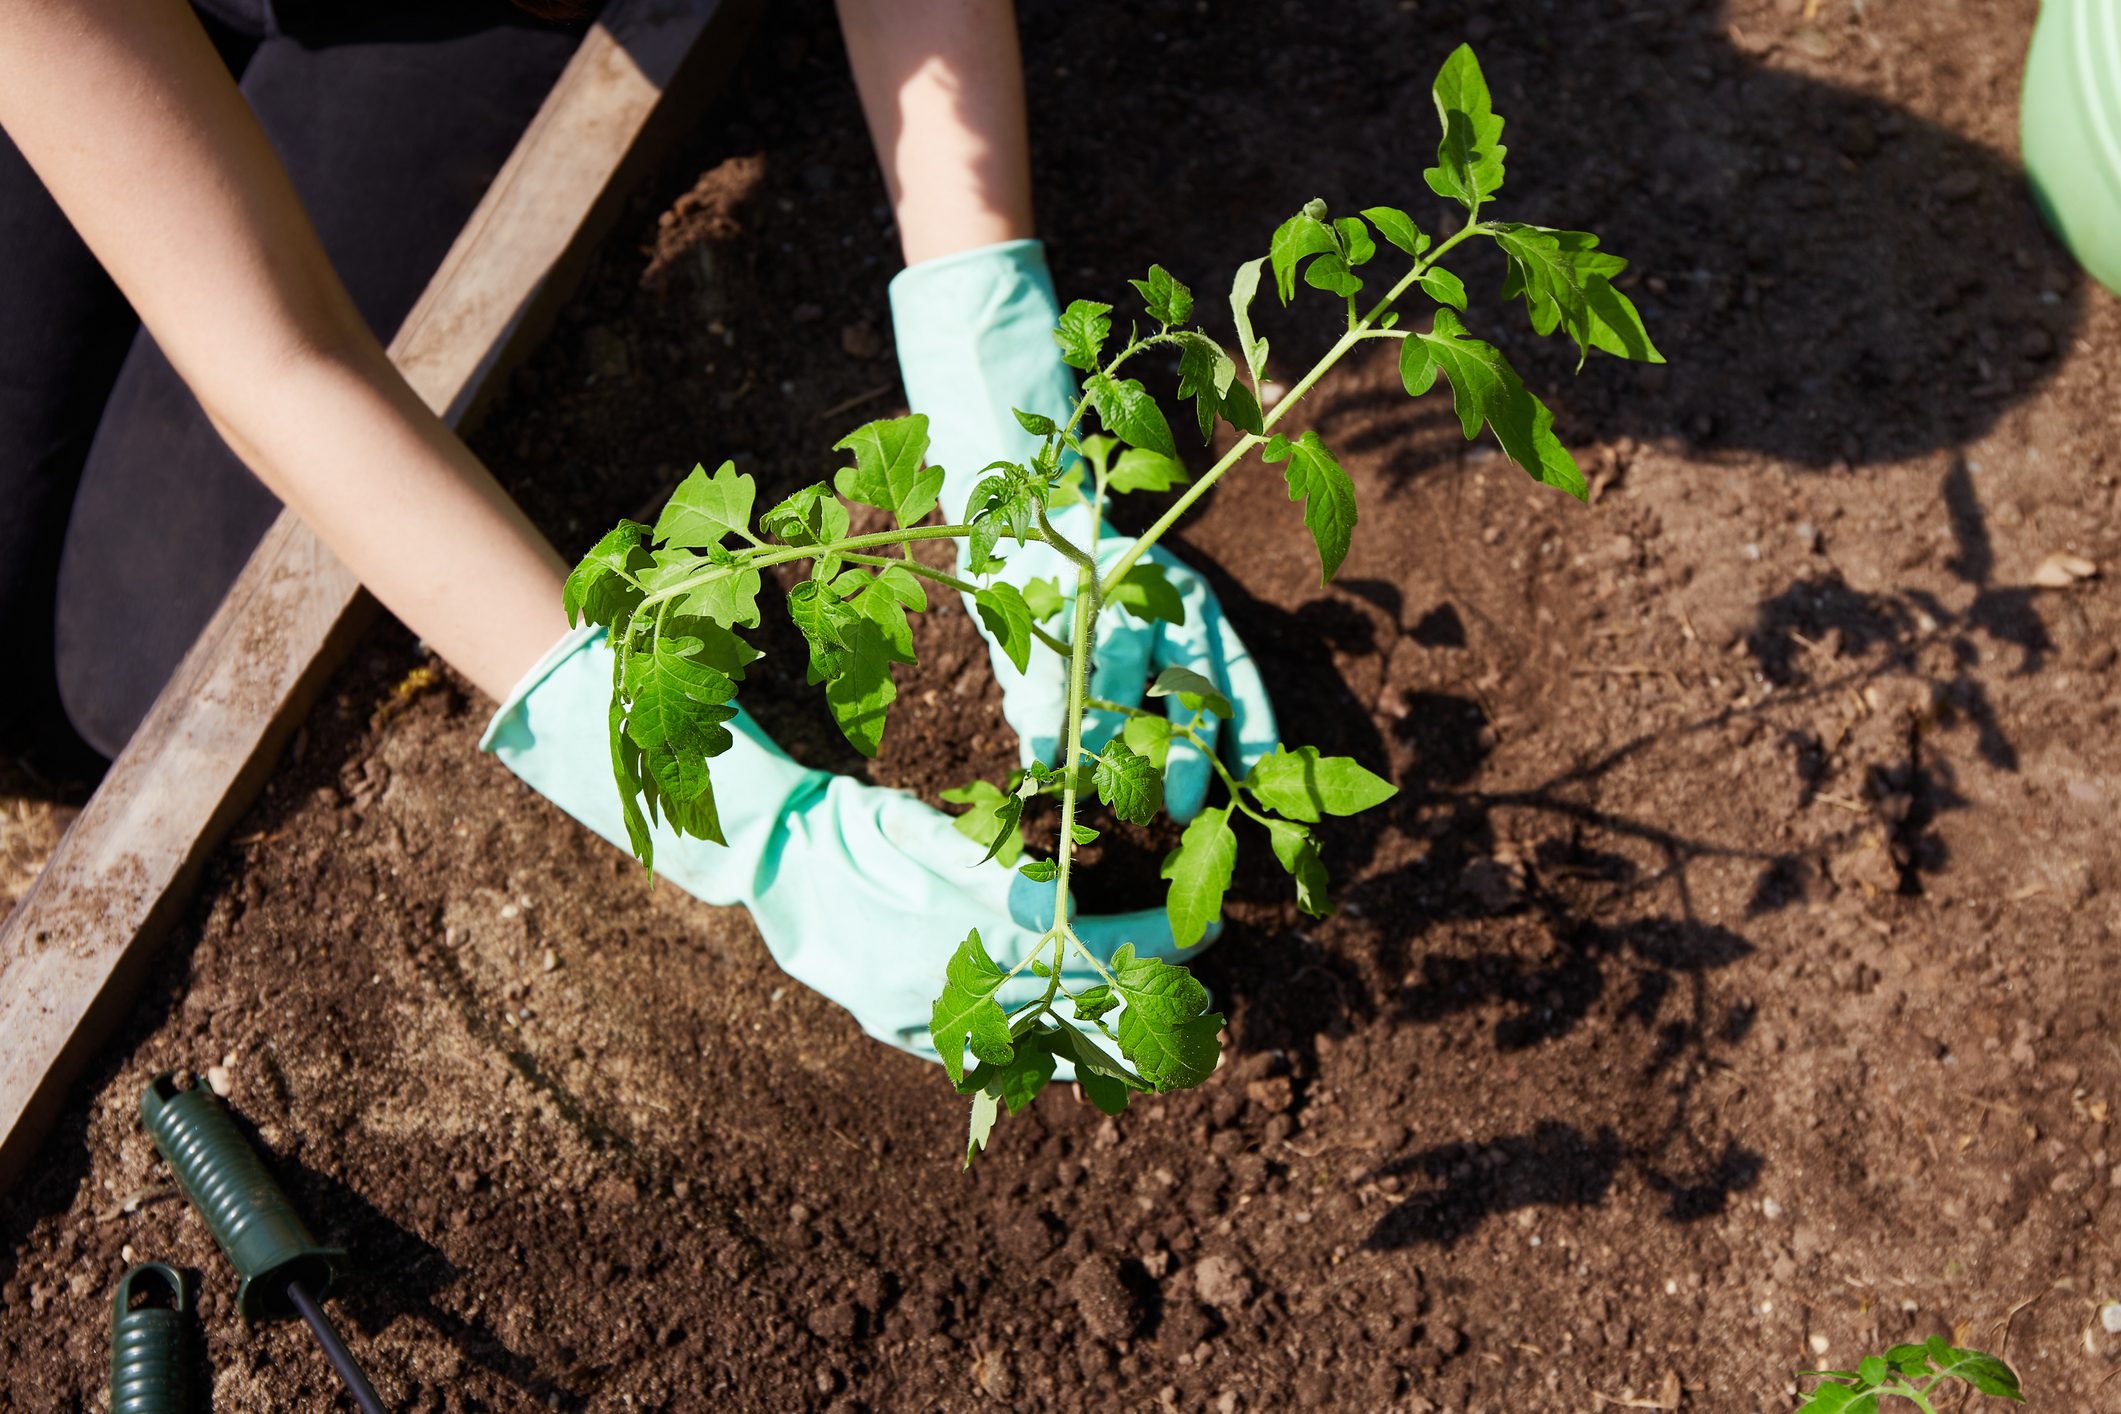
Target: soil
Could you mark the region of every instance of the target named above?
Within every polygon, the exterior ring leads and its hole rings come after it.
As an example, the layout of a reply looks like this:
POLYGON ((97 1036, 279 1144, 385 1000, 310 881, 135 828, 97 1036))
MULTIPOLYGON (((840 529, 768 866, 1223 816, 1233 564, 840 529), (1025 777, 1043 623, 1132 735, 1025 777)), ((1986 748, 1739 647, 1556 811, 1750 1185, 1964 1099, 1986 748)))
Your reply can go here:
MULTIPOLYGON (((473 749, 491 705, 437 674, 402 630, 380 629, 323 700, 266 794, 221 853, 147 994, 0 1217, 0 1360, 10 1409, 98 1407, 110 1286, 131 1255, 197 1268, 215 1408, 323 1407, 332 1375, 299 1328, 239 1326, 230 1277, 137 1127, 135 1097, 156 1070, 215 1065, 315 1227, 359 1268, 337 1305, 380 1388, 401 1409, 1789 1409, 1793 1372, 1936 1332, 2008 1355, 2040 1410, 2115 1408, 2121 1347, 2096 1315, 2120 1291, 2121 681, 2121 302, 2083 281, 2039 224, 2014 164, 2017 80, 2035 0, 1782 0, 1077 7, 1041 1, 1024 11, 1043 220, 1063 292, 1113 299, 1152 257, 1208 290, 1306 197, 1430 209, 1428 76, 1460 37, 1477 44, 1510 125, 1507 212, 1596 231, 1637 261, 1635 295, 1670 367, 1596 361, 1580 376, 1491 297, 1501 272, 1475 263, 1483 322, 1547 398, 1595 485, 1589 508, 1543 490, 1455 428, 1440 395, 1410 406, 1383 355, 1328 383, 1306 412, 1355 477, 1364 519, 1329 589, 1271 472, 1232 478, 1172 547, 1206 572, 1268 673, 1288 737, 1361 756, 1404 787, 1390 806, 1326 830, 1341 914, 1303 920, 1272 877, 1246 883, 1203 973, 1230 1017, 1228 1063, 1208 1084, 1108 1120, 1059 1089, 960 1173, 964 1110, 931 1067, 867 1041, 843 1013, 776 973, 746 917, 659 887, 473 749), (2068 588, 2035 587, 2055 551, 2104 567, 2068 588)), ((694 460, 733 456, 778 490, 816 479, 845 427, 899 406, 884 295, 895 243, 827 6, 777 6, 716 113, 641 195, 552 338, 489 421, 478 447, 566 549, 656 502, 694 460)), ((1013 758, 969 624, 939 595, 880 759, 853 761, 798 686, 765 675, 753 703, 798 753, 930 795, 1013 758)), ((1301 313, 1272 324, 1278 366, 1301 368, 1332 332, 1301 313)))

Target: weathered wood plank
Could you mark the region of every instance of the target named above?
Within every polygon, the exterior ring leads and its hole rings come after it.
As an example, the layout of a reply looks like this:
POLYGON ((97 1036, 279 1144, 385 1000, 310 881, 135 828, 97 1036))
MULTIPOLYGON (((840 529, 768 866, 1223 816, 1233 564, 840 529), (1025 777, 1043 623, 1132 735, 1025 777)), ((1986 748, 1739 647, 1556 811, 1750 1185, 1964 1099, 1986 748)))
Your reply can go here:
MULTIPOLYGON (((287 738, 375 609, 350 573, 293 514, 280 516, 132 739, 0 932, 0 1190, 19 1176, 71 1085, 119 1020, 209 854, 262 786, 287 738)), ((650 145, 642 137, 662 107, 656 137, 669 129, 666 89, 699 87, 712 71, 739 42, 754 8, 737 0, 614 0, 582 44, 390 345, 391 357, 424 400, 463 430, 557 307, 650 145)))

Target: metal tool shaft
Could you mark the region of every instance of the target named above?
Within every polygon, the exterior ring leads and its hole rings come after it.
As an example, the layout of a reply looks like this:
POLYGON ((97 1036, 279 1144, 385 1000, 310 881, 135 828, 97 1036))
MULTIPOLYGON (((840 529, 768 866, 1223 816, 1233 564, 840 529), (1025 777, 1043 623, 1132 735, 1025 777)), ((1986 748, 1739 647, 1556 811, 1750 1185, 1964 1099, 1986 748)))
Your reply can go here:
POLYGON ((385 1406, 343 1342, 327 1314, 298 1281, 289 1281, 285 1288, 288 1298, 315 1335, 332 1365, 364 1414, 388 1414, 385 1406))

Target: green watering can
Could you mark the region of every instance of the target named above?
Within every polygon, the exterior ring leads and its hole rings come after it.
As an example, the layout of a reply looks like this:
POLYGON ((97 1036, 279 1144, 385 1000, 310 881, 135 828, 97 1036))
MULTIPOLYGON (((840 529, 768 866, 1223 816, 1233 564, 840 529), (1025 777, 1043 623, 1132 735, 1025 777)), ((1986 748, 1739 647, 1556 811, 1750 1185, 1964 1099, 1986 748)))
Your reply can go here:
POLYGON ((2121 294, 2121 0, 2045 0, 2034 32, 2024 81, 2021 113, 2023 157, 2034 197, 2048 223, 2084 268, 2109 289, 2121 294))

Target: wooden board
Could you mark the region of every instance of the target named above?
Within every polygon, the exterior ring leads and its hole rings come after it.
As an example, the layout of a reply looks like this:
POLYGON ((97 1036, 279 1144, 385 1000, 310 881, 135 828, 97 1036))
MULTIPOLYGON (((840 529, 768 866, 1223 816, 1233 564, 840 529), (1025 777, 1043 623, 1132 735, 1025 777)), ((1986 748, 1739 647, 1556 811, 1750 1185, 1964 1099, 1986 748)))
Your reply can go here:
MULTIPOLYGON (((260 789, 286 739, 375 610, 350 573, 294 515, 283 512, 0 934, 0 1191, 19 1177, 75 1079, 125 1012, 158 944, 180 912, 206 858, 260 789)), ((613 0, 580 47, 390 345, 390 356, 422 398, 462 431, 497 390, 506 367, 541 333, 647 155, 733 59, 756 7, 735 0, 613 0)))

